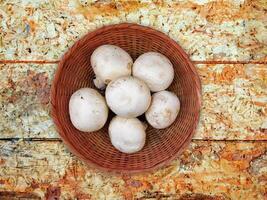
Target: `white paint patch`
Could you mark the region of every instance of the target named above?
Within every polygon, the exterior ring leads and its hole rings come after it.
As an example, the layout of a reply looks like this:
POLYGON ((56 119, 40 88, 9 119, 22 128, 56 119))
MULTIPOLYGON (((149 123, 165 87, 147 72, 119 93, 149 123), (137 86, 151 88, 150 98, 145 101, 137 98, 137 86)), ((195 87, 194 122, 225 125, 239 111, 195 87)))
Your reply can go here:
POLYGON ((57 33, 55 28, 54 23, 49 23, 46 28, 47 32, 47 37, 49 38, 53 38, 57 36, 57 33))

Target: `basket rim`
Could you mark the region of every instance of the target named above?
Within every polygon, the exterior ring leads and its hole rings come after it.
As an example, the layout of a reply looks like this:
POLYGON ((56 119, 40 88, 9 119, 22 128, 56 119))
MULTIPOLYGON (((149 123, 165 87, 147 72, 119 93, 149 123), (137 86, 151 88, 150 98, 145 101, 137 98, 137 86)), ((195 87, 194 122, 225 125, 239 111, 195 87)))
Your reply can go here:
POLYGON ((194 65, 186 53, 178 43, 164 33, 153 28, 137 24, 131 23, 119 23, 121 24, 116 24, 104 26, 86 34, 73 44, 61 58, 57 68, 55 72, 54 78, 51 87, 50 98, 51 116, 55 125, 57 131, 64 144, 70 151, 72 153, 88 165, 104 172, 116 174, 131 174, 151 172, 156 170, 164 166, 167 166, 175 159, 184 151, 191 141, 194 134, 199 123, 200 114, 201 106, 201 94, 202 90, 201 83, 199 76, 194 65), (61 72, 64 68, 64 64, 67 59, 69 59, 73 51, 87 40, 95 37, 104 32, 108 31, 112 29, 127 29, 129 28, 144 31, 159 36, 170 43, 175 46, 175 48, 180 50, 179 52, 183 59, 183 61, 187 63, 189 68, 194 75, 195 79, 191 79, 195 84, 197 94, 196 101, 198 108, 196 119, 192 127, 192 131, 187 137, 177 152, 164 160, 158 163, 151 167, 143 169, 139 169, 129 170, 109 168, 101 166, 86 158, 77 150, 76 150, 75 146, 71 144, 67 138, 63 137, 64 128, 59 121, 58 118, 56 105, 57 87, 61 72))

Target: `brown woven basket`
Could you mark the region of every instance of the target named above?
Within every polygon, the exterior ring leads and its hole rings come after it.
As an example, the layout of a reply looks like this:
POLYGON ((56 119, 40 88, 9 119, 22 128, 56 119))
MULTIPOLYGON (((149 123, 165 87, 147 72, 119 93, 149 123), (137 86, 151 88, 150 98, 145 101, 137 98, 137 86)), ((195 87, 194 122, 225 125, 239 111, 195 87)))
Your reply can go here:
POLYGON ((125 23, 103 27, 86 35, 74 44, 64 56, 60 62, 53 82, 51 94, 52 116, 58 131, 62 139, 72 152, 88 164, 102 170, 124 173, 143 172, 155 169, 168 163, 179 155, 186 147, 190 142, 198 122, 201 102, 201 88, 200 81, 195 68, 186 54, 178 44, 163 33, 150 28, 134 24, 125 23), (135 59, 141 54, 150 51, 155 51, 163 54, 168 57, 173 64, 175 72, 174 81, 168 90, 172 91, 177 94, 181 102, 181 107, 180 112, 175 122, 168 128, 161 130, 157 130, 149 126, 147 130, 147 140, 145 146, 140 152, 132 154, 124 154, 115 149, 111 144, 108 134, 108 126, 109 122, 99 131, 91 133, 83 133, 74 128, 70 120, 68 108, 69 99, 73 92, 83 87, 90 87, 94 88, 93 82, 94 74, 90 62, 90 57, 93 51, 99 46, 104 44, 110 44, 117 45, 125 50, 135 59))

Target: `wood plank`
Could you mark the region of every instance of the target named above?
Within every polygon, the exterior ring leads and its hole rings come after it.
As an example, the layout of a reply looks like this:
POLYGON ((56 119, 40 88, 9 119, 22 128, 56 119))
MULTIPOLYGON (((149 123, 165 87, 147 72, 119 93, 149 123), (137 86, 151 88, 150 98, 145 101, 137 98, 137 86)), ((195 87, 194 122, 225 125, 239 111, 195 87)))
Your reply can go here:
POLYGON ((185 0, 173 1, 164 0, 160 1, 145 0, 141 1, 125 1, 121 0, 103 1, 61 0, 56 2, 51 0, 43 1, 31 1, 11 0, 11 1, 0 1, 0 59, 39 60, 58 60, 67 49, 79 38, 86 33, 104 25, 126 22, 132 22, 153 27, 164 32, 174 39, 183 47, 193 60, 212 60, 267 61, 267 29, 266 25, 267 13, 266 11, 267 7, 266 1, 242 0, 232 1, 228 0, 206 1, 193 0, 189 2, 185 0))
POLYGON ((267 75, 267 65, 257 65, 253 64, 241 65, 240 64, 230 65, 225 64, 223 65, 217 64, 219 65, 196 65, 201 78, 203 92, 202 93, 202 103, 203 101, 200 123, 198 127, 198 130, 194 138, 197 139, 216 139, 263 140, 267 139, 267 75))
MULTIPOLYGON (((196 65, 203 85, 202 98, 203 102, 200 122, 196 133, 193 139, 234 140, 267 140, 267 79, 267 65, 262 65, 250 64, 244 65, 240 64, 230 65, 232 64, 215 65, 211 64, 207 65, 200 64, 196 65)), ((56 66, 55 64, 47 64, 43 65, 37 64, 6 64, 0 66, 0 130, 1 134, 0 138, 58 138, 57 134, 49 113, 49 95, 51 83, 56 66)))
POLYGON ((24 141, 0 141, 0 190, 1 198, 19 195, 33 199, 42 199, 50 195, 51 198, 56 196, 60 199, 170 199, 209 199, 213 200, 244 199, 266 199, 267 169, 267 142, 206 142, 202 141, 192 142, 188 150, 183 153, 182 156, 174 161, 167 167, 152 173, 138 175, 126 176, 105 174, 86 166, 69 153, 60 141, 45 142, 41 141, 28 142, 24 141))

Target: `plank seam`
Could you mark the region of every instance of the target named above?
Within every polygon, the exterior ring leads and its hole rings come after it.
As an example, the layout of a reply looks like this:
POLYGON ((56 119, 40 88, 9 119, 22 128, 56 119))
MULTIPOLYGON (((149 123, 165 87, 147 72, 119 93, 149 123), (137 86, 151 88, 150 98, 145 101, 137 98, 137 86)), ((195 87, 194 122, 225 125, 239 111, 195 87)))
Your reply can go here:
MULTIPOLYGON (((210 60, 204 61, 196 60, 191 61, 195 64, 267 64, 267 61, 252 61, 254 60, 246 61, 228 61, 210 60)), ((50 61, 48 60, 0 60, 0 64, 58 64, 59 62, 59 60, 50 61)))
MULTIPOLYGON (((40 141, 49 142, 61 142, 63 141, 59 138, 0 138, 0 141, 25 141, 36 142, 40 141)), ((202 142, 200 141, 207 142, 227 142, 231 143, 238 142, 267 142, 267 140, 243 140, 239 139, 233 140, 235 139, 227 140, 223 140, 207 139, 192 139, 193 142, 202 142)))

